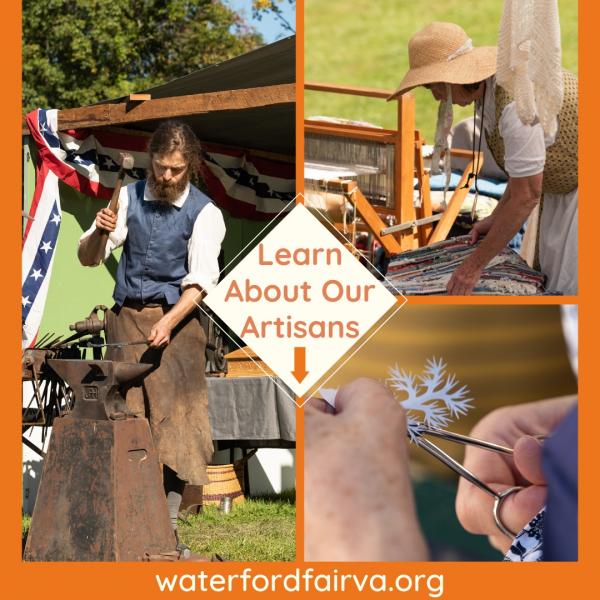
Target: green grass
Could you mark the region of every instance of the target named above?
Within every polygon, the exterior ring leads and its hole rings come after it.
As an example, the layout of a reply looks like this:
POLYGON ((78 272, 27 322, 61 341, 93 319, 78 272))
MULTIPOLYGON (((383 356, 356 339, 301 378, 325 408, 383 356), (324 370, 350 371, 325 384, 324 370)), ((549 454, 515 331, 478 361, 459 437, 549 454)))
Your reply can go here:
POLYGON ((27 536, 31 522, 31 516, 27 515, 23 515, 22 518, 22 550, 24 551, 27 536))
POLYGON ((27 515, 23 515, 22 518, 22 533, 23 537, 25 537, 29 529, 31 521, 31 516, 27 515))
MULTIPOLYGON (((229 561, 293 561, 296 555, 295 532, 296 521, 295 512, 295 491, 280 494, 246 499, 243 503, 232 507, 230 514, 223 514, 214 506, 205 507, 203 514, 188 517, 187 522, 180 522, 178 528, 180 540, 189 546, 193 552, 206 556, 217 553, 229 561)), ((23 548, 31 520, 30 516, 22 516, 23 548)))
POLYGON ((295 534, 295 494, 290 492, 279 495, 252 498, 232 507, 231 513, 223 514, 214 506, 205 507, 202 514, 188 517, 189 524, 180 523, 178 530, 181 541, 185 543, 196 553, 203 555, 219 554, 228 561, 293 561, 296 555, 295 534))
MULTIPOLYGON (((431 0, 424 2, 408 0, 305 0, 305 81, 373 87, 394 90, 408 68, 407 43, 412 34, 432 21, 452 21, 462 26, 476 45, 496 45, 503 0, 431 0)), ((387 103, 383 100, 369 99, 307 91, 305 95, 305 116, 326 115, 366 121, 386 127, 394 127, 396 123, 395 103, 387 103)), ((559 0, 563 51, 563 66, 576 73, 578 45, 577 2, 570 0, 559 0)), ((437 105, 427 90, 417 89, 414 93, 416 100, 416 123, 428 142, 432 143, 437 110, 437 105)), ((472 114, 472 108, 462 109, 456 109, 455 122, 472 114)))

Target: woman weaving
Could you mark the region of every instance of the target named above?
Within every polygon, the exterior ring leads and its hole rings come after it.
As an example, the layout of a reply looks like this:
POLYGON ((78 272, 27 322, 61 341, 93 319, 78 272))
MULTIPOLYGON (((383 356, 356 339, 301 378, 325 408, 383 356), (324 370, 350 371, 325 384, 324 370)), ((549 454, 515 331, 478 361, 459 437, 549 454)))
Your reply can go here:
MULTIPOLYGON (((497 57, 497 47, 474 47, 463 29, 454 24, 435 22, 416 33, 409 41, 408 50, 410 68, 390 100, 418 86, 427 87, 441 104, 436 135, 436 150, 433 164, 447 148, 447 140, 452 122, 452 104, 466 106, 475 102, 475 114, 483 125, 488 145, 496 161, 509 177, 506 191, 492 215, 473 225, 470 243, 479 245, 452 275, 447 286, 448 294, 463 295, 471 293, 486 265, 501 252, 537 207, 541 204, 536 255, 540 270, 547 276, 546 289, 564 294, 577 294, 577 236, 578 216, 577 109, 578 99, 577 78, 566 72, 556 70, 558 74, 546 89, 557 92, 542 101, 544 112, 532 113, 528 124, 523 122, 522 108, 496 80, 497 70, 502 63, 497 57), (545 109, 554 102, 556 108, 554 113, 545 109)), ((522 95, 528 92, 518 81, 511 88, 522 95)), ((543 62, 538 55, 535 59, 539 70, 544 70, 543 62)), ((558 62, 560 66, 560 51, 558 46, 558 62)))

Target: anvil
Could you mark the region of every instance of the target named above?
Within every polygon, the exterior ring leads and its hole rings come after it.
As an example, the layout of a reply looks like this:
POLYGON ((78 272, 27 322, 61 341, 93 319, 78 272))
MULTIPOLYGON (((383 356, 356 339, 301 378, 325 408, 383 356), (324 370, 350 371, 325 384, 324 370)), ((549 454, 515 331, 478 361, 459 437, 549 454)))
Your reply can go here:
POLYGON ((47 364, 75 391, 75 410, 55 420, 23 558, 32 561, 141 561, 148 555, 155 555, 174 550, 176 545, 163 489, 160 467, 147 420, 129 413, 122 396, 123 387, 134 384, 152 369, 152 365, 96 360, 72 360, 50 359, 47 364))

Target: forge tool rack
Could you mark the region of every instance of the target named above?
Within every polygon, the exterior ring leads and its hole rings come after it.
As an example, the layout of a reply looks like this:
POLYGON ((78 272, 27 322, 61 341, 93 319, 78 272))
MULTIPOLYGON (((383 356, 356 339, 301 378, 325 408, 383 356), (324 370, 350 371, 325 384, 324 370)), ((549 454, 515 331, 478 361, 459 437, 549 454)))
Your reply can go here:
POLYGON ((76 333, 67 338, 48 333, 37 340, 35 347, 24 350, 22 356, 23 405, 22 410, 22 443, 44 459, 45 455, 43 447, 54 420, 68 414, 74 407, 75 398, 71 387, 47 364, 50 359, 85 359, 90 351, 94 360, 101 360, 104 340, 100 335, 104 328, 104 324, 97 314, 108 309, 103 305, 97 305, 86 319, 73 324, 70 329, 76 333), (41 447, 36 446, 27 435, 33 428, 41 428, 41 447))
MULTIPOLYGON (((360 124, 335 123, 319 119, 305 119, 305 164, 322 165, 325 170, 354 171, 350 176, 316 180, 320 191, 339 193, 353 206, 360 219, 356 229, 371 233, 390 255, 428 245, 446 239, 470 188, 471 180, 483 165, 483 155, 464 150, 451 150, 452 155, 470 159, 444 213, 433 214, 428 170, 425 166, 422 149, 425 143, 419 131, 415 129, 415 104, 413 95, 405 94, 397 98, 397 129, 386 129, 360 124), (360 151, 361 146, 376 164, 348 166, 360 151), (416 177, 421 200, 419 207, 414 204, 414 181, 416 177), (379 178, 373 187, 368 181, 374 177, 379 178), (391 227, 385 223, 390 219, 396 222, 391 227)), ((392 92, 379 89, 343 86, 307 82, 304 86, 306 90, 366 97, 386 100, 392 92)), ((345 229, 342 223, 334 223, 340 232, 345 229)))

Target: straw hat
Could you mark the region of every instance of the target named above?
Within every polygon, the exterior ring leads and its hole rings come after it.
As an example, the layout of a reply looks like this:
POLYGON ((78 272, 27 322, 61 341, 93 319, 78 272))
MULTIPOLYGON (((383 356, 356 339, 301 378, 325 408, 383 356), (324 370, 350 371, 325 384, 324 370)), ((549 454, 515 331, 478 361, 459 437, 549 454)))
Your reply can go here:
POLYGON ((452 23, 434 22, 418 32, 409 40, 408 49, 410 68, 397 89, 387 100, 391 100, 415 87, 438 82, 461 84, 473 83, 486 79, 496 72, 497 47, 489 47, 474 48, 470 39, 461 27, 452 23))

